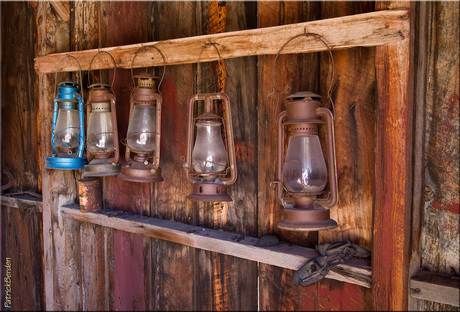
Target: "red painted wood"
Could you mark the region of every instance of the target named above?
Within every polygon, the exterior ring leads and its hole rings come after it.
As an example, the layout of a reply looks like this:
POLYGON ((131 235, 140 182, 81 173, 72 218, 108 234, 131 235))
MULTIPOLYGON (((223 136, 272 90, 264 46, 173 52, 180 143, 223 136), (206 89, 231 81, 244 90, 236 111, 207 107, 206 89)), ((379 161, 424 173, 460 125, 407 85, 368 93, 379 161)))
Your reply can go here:
MULTIPOLYGON (((144 237, 127 233, 122 231, 114 231, 114 290, 115 310, 146 310, 144 279, 144 237)), ((148 2, 108 2, 105 7, 107 14, 107 46, 144 42, 148 41, 148 2)), ((110 208, 134 212, 142 215, 150 214, 150 190, 151 186, 147 183, 137 183, 123 181, 115 177, 107 177, 106 182, 106 194, 107 202, 110 208)), ((129 121, 129 99, 133 87, 131 70, 117 70, 113 90, 117 98, 117 116, 118 130, 121 138, 125 138, 129 121)), ((124 147, 121 143, 120 154, 121 162, 124 163, 124 147)))
POLYGON ((115 281, 114 288, 115 310, 141 311, 145 310, 144 287, 144 244, 141 236, 121 231, 114 231, 114 242, 115 264, 114 271, 115 281))
POLYGON ((371 297, 372 293, 371 289, 365 288, 360 286, 342 282, 328 279, 325 279, 318 283, 318 304, 317 311, 369 311, 371 308, 371 297))

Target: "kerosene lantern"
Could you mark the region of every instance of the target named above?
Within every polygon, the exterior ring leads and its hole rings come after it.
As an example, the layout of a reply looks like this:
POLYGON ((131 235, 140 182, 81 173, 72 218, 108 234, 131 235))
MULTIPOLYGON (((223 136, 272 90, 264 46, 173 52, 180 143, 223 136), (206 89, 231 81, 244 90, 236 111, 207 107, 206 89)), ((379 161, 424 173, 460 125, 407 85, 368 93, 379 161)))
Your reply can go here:
MULTIPOLYGON (((111 92, 111 85, 99 83, 95 83, 88 86, 89 92, 87 110, 87 115, 89 116, 87 132, 87 158, 89 163, 84 168, 83 177, 94 177, 118 175, 120 173, 119 154, 118 132, 116 114, 116 98, 113 92, 111 92)), ((93 58, 89 67, 90 68, 93 61, 100 53, 107 53, 112 59, 115 65, 113 58, 108 52, 100 51, 93 58)), ((115 80, 115 70, 112 82, 115 80)), ((89 68, 88 77, 90 72, 89 68)))
MULTIPOLYGON (((46 158, 45 168, 52 169, 75 170, 83 169, 87 162, 84 152, 85 139, 84 126, 83 99, 79 92, 79 84, 71 81, 67 81, 58 84, 58 93, 54 100, 54 108, 53 113, 51 143, 53 154, 46 158)), ((63 58, 71 57, 80 65, 74 57, 68 56, 63 58)), ((56 81, 57 79, 57 69, 56 71, 56 81)))
POLYGON ((233 200, 227 193, 227 185, 233 184, 236 180, 237 176, 231 117, 230 106, 230 102, 227 95, 223 93, 213 93, 211 94, 198 94, 191 97, 189 103, 188 139, 186 161, 184 165, 187 179, 193 183, 193 193, 187 197, 190 201, 207 202, 227 202, 233 200), (204 113, 194 119, 194 110, 198 103, 204 103, 204 113), (224 118, 213 111, 213 102, 216 108, 220 102, 224 113, 224 118))
POLYGON ((84 168, 83 177, 94 177, 118 175, 120 173, 119 154, 118 134, 116 116, 116 100, 115 95, 111 92, 111 86, 106 84, 93 84, 89 86, 89 97, 88 110, 89 118, 87 132, 87 156, 89 163, 84 168))
POLYGON ((134 76, 137 83, 131 95, 130 104, 129 122, 127 134, 125 159, 127 163, 121 167, 120 179, 133 182, 158 182, 163 180, 159 166, 160 162, 161 117, 161 111, 162 97, 158 92, 156 86, 156 81, 159 77, 147 73, 134 76), (135 154, 131 159, 131 153, 135 154))
POLYGON ((338 200, 335 149, 333 118, 331 111, 326 108, 319 107, 321 97, 311 92, 300 92, 289 96, 285 111, 281 112, 278 118, 278 158, 277 175, 279 179, 278 190, 279 197, 284 207, 285 219, 279 222, 278 227, 285 230, 302 231, 314 231, 338 227, 336 221, 330 219, 330 212, 328 208, 334 207, 338 200), (326 164, 318 132, 318 125, 326 124, 328 167, 326 164), (285 159, 284 156, 284 140, 286 132, 289 139, 285 159), (325 192, 327 184, 329 184, 329 190, 325 192))

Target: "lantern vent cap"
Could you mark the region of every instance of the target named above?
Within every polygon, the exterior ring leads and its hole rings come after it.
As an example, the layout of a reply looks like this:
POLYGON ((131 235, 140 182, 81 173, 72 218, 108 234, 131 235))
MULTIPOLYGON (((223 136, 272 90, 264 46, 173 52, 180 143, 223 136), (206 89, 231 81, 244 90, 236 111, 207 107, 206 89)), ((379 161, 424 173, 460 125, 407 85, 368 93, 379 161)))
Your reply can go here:
POLYGON ((288 96, 286 100, 293 101, 312 100, 314 100, 319 101, 321 98, 321 96, 312 92, 308 91, 301 91, 303 92, 298 92, 288 96))
POLYGON ((88 86, 88 89, 111 89, 111 85, 107 84, 99 83, 95 83, 88 86))
POLYGON ((139 74, 133 77, 137 79, 137 86, 139 87, 150 88, 154 88, 155 86, 155 81, 159 80, 160 78, 159 76, 155 76, 151 74, 146 73, 142 74, 139 74))

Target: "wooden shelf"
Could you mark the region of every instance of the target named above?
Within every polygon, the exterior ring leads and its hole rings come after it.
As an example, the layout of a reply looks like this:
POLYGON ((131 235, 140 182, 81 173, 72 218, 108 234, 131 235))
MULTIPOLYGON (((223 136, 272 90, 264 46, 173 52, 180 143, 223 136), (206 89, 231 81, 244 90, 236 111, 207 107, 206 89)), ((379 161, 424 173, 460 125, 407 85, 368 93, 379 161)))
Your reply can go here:
POLYGON ((458 307, 460 306, 460 277, 426 271, 419 271, 410 281, 410 295, 414 298, 436 302, 444 304, 447 304, 458 307))
MULTIPOLYGON (((220 58, 217 52, 213 47, 202 48, 205 44, 216 43, 220 54, 223 59, 247 56, 276 54, 283 44, 292 37, 306 32, 321 35, 327 43, 331 49, 378 46, 407 39, 410 28, 408 10, 386 10, 321 20, 285 25, 191 37, 89 50, 50 54, 35 59, 35 69, 38 74, 55 73, 58 62, 68 54, 78 59, 82 70, 88 70, 91 60, 98 51, 108 51, 114 58, 119 68, 163 66, 163 59, 154 48, 138 54, 132 67, 132 59, 135 52, 143 46, 155 46, 160 49, 165 56, 167 65, 174 65, 196 63, 202 50, 200 62, 216 61, 220 58)), ((327 50, 324 44, 312 37, 295 40, 283 49, 282 54, 316 52, 327 50)), ((91 70, 113 68, 113 63, 105 57, 101 57, 94 60, 91 70)), ((74 60, 65 58, 60 65, 59 72, 69 72, 78 70, 78 66, 74 60)))
MULTIPOLYGON (((320 254, 314 249, 280 243, 272 247, 256 247, 258 238, 251 237, 223 231, 210 229, 167 220, 143 216, 117 210, 103 210, 95 213, 87 212, 81 212, 77 204, 61 206, 60 213, 63 217, 137 234, 181 244, 192 247, 254 261, 293 270, 297 270, 310 260, 320 254)), ((367 288, 371 288, 372 275, 369 259, 354 258, 347 264, 336 266, 327 274, 326 278, 332 279, 359 285, 367 288)))
POLYGON ((43 204, 41 198, 39 198, 25 194, 20 195, 8 196, 8 193, 0 195, 1 205, 14 208, 25 209, 30 209, 36 212, 43 212, 43 204))

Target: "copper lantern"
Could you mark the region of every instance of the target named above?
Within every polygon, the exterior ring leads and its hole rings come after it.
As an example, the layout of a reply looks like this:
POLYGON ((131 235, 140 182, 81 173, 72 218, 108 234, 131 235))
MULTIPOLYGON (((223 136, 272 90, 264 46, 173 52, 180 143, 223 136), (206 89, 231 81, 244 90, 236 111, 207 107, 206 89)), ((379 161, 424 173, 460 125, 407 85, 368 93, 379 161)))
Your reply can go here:
POLYGON ((89 118, 87 132, 87 156, 89 163, 84 168, 83 177, 93 177, 117 175, 120 173, 118 136, 116 113, 116 100, 115 96, 111 91, 111 86, 104 84, 93 84, 89 86, 88 111, 89 118))
POLYGON ((127 134, 125 159, 127 163, 121 167, 121 172, 118 177, 124 180, 134 182, 158 182, 163 180, 159 166, 160 160, 161 119, 161 111, 162 97, 158 92, 155 84, 158 77, 148 74, 141 74, 134 77, 137 83, 131 95, 130 104, 129 122, 127 134), (135 155, 131 158, 132 153, 135 155))
POLYGON ((330 218, 329 208, 333 207, 338 200, 333 117, 331 111, 326 108, 320 107, 319 96, 311 92, 299 92, 288 97, 285 111, 281 112, 278 118, 278 156, 277 175, 279 180, 278 193, 284 208, 285 218, 279 222, 278 227, 285 230, 304 231, 314 231, 335 228, 338 224, 330 218), (327 140, 326 149, 328 165, 326 163, 318 134, 318 125, 326 125, 327 140), (284 143, 285 133, 289 137, 286 153, 284 151, 285 141, 284 143), (328 192, 326 190, 329 183, 328 192))
POLYGON ((184 165, 187 179, 193 183, 193 192, 187 198, 192 201, 205 202, 227 202, 233 200, 227 193, 227 185, 233 184, 236 180, 237 175, 236 170, 235 155, 229 97, 223 93, 212 93, 210 94, 198 94, 190 97, 189 104, 188 136, 186 162, 184 165), (204 112, 197 117, 194 117, 194 110, 198 109, 199 103, 203 104, 204 101, 204 112), (222 105, 223 117, 216 113, 217 109, 213 110, 213 107, 218 107, 218 103, 222 105))

